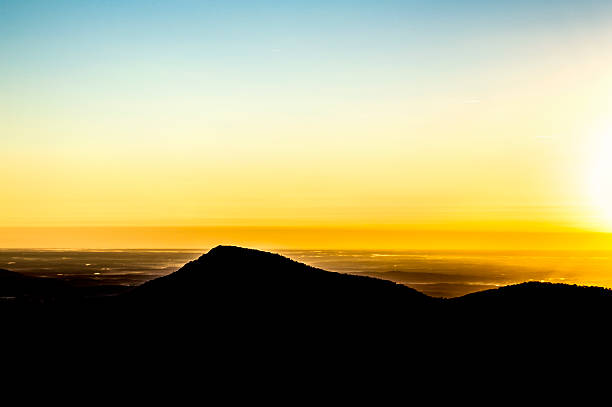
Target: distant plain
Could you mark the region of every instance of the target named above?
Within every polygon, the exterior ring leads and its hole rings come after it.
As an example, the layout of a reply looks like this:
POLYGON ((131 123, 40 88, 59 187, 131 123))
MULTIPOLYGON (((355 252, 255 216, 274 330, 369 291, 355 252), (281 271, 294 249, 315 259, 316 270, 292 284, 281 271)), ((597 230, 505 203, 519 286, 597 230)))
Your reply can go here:
MULTIPOLYGON (((429 295, 440 297, 454 297, 491 288, 528 281, 540 281, 612 287, 612 277, 608 274, 612 267, 612 251, 438 251, 416 250, 394 251, 368 250, 275 250, 291 259, 331 271, 372 276, 390 280, 407 285, 429 295)), ((0 268, 6 269, 33 276, 60 278, 79 286, 108 285, 134 286, 157 277, 171 273, 187 262, 197 258, 209 249, 205 248, 201 250, 162 249, 148 250, 76 250, 64 249, 42 250, 24 250, 8 249, 0 250, 0 268)))

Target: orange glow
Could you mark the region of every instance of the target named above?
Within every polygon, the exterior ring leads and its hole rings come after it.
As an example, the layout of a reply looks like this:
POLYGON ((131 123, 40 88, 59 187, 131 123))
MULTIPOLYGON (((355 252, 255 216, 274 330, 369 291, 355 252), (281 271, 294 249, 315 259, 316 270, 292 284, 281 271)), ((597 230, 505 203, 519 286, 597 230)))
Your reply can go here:
POLYGON ((69 248, 73 249, 90 248, 177 248, 205 250, 220 244, 233 244, 269 250, 282 249, 422 249, 475 249, 490 250, 509 249, 524 250, 528 249, 543 250, 608 250, 612 248, 612 233, 590 233, 570 230, 550 232, 514 232, 419 230, 403 230, 395 228, 336 228, 314 227, 236 227, 64 227, 0 228, 0 246, 6 248, 69 248))
MULTIPOLYGON (((57 13, 46 25, 19 11, 15 3, 0 50, 8 56, 0 68, 0 229, 0 247, 195 247, 226 243, 286 247, 414 248, 419 247, 582 247, 588 242, 603 248, 612 227, 611 142, 593 129, 598 122, 610 128, 609 98, 612 93, 612 24, 604 10, 582 20, 566 15, 548 28, 507 24, 505 12, 477 21, 496 23, 473 26, 475 19, 448 9, 450 25, 440 26, 438 17, 423 24, 390 24, 386 21, 418 21, 408 4, 391 13, 383 7, 378 21, 370 11, 350 22, 348 10, 328 10, 347 25, 345 34, 334 24, 319 28, 317 14, 302 13, 292 28, 283 17, 265 22, 248 15, 232 19, 232 10, 214 25, 202 24, 198 15, 209 16, 208 8, 186 13, 164 12, 162 20, 176 18, 173 31, 151 26, 149 35, 141 35, 142 12, 116 21, 124 28, 84 23, 101 12, 78 14, 49 9, 41 21, 57 13), (227 26, 243 33, 228 35, 227 26), (139 35, 117 35, 132 30, 139 35)), ((549 6, 537 10, 549 17, 549 6)))

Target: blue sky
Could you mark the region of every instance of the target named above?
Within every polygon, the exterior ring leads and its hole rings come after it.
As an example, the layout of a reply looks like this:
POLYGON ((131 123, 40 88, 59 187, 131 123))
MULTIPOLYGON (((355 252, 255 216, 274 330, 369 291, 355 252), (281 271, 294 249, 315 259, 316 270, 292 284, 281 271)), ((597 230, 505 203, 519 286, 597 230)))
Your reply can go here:
MULTIPOLYGON (((138 219, 141 223, 187 224, 196 219, 265 219, 275 215, 290 220, 303 215, 311 220, 344 218, 347 224, 387 213, 389 217, 369 222, 411 222, 418 216, 436 221, 452 212, 465 221, 474 213, 485 213, 478 205, 489 205, 486 213, 500 213, 502 207, 567 208, 582 199, 578 179, 587 160, 578 154, 597 120, 607 123, 612 65, 612 2, 608 1, 233 1, 0 1, 0 162, 8 169, 0 177, 17 198, 1 207, 0 224, 20 225, 32 218, 58 225, 61 221, 118 224, 137 218, 143 211, 134 202, 144 201, 155 188, 168 199, 138 219), (302 191, 286 190, 274 203, 257 201, 251 190, 277 191, 291 181, 302 191), (453 208, 420 215, 429 202, 451 202, 453 208), (80 198, 73 190, 87 178, 97 185, 80 198), (42 174, 38 182, 49 190, 43 194, 26 186, 42 174), (37 212, 36 200, 54 201, 44 214, 37 212), (190 200, 175 198, 194 190, 204 191, 190 200), (172 213, 185 214, 181 219, 167 218, 172 213), (225 174, 223 180, 208 182, 220 173, 225 174)), ((533 213, 513 212, 532 220, 544 217, 548 210, 539 209, 533 213)), ((573 222, 573 218, 563 209, 558 221, 573 222)))
MULTIPOLYGON (((232 71, 266 66, 265 71, 275 72, 268 62, 279 60, 290 66, 322 64, 320 71, 348 69, 357 64, 373 65, 373 61, 379 62, 382 73, 388 64, 403 63, 441 71, 449 69, 443 63, 451 62, 457 65, 478 63, 479 49, 486 49, 488 59, 524 45, 521 32, 531 35, 558 34, 560 39, 608 21, 611 4, 604 1, 496 1, 375 1, 288 2, 116 1, 25 1, 0 1, 0 50, 5 57, 2 70, 6 80, 58 70, 69 74, 106 61, 131 63, 136 70, 139 64, 173 65, 177 72, 193 66, 208 64, 232 71), (438 60, 440 64, 428 63, 427 59, 438 60)), ((287 68, 284 64, 276 72, 287 68)))

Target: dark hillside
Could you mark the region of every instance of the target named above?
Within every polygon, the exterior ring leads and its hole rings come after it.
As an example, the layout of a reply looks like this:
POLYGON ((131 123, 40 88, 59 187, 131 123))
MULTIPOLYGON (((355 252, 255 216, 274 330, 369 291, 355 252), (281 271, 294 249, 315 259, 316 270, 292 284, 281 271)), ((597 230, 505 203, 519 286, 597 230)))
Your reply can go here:
POLYGON ((130 291, 109 295, 106 289, 95 290, 73 287, 61 281, 44 278, 32 278, 4 270, 0 270, 0 311, 5 315, 18 315, 27 310, 27 317, 15 319, 24 322, 38 321, 56 328, 62 326, 71 331, 76 326, 93 328, 99 332, 127 335, 140 332, 181 337, 186 332, 199 338, 210 334, 237 341, 244 337, 275 338, 334 337, 349 340, 388 336, 400 342, 420 337, 455 338, 463 336, 491 342, 509 334, 550 335, 557 333, 593 332, 605 328, 612 309, 612 291, 602 288, 531 282, 489 290, 450 299, 432 298, 406 286, 375 278, 330 272, 305 265, 276 254, 230 246, 218 246, 170 275, 150 281, 130 291))
POLYGON ((187 264, 175 273, 146 283, 122 297, 125 306, 140 315, 167 315, 171 320, 205 318, 210 322, 246 324, 254 323, 277 327, 300 327, 305 324, 323 326, 328 328, 373 326, 392 320, 392 326, 398 327, 429 315, 440 301, 405 286, 379 279, 330 272, 305 265, 276 254, 261 251, 228 246, 218 246, 198 259, 187 264))

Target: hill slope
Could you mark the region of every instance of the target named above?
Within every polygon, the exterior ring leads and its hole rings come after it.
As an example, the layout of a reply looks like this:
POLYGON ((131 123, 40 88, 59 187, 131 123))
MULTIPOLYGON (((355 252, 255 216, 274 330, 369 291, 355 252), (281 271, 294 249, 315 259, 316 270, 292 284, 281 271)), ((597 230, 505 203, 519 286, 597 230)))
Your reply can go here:
POLYGON ((0 305, 3 311, 10 309, 18 311, 23 304, 35 304, 38 308, 50 303, 67 305, 55 309, 69 317, 84 313, 96 317, 149 321, 161 318, 178 323, 205 318, 209 321, 230 321, 234 324, 246 323, 287 324, 299 325, 305 321, 321 324, 401 325, 423 323, 436 326, 463 324, 516 326, 520 324, 538 325, 543 320, 560 324, 568 320, 595 321, 612 313, 612 289, 531 282, 484 291, 450 299, 432 298, 406 286, 375 278, 330 272, 305 265, 276 254, 231 246, 218 246, 170 275, 150 281, 122 295, 91 298, 91 291, 80 290, 53 279, 27 277, 10 271, 0 270, 0 305))
POLYGON ((121 298, 128 303, 149 310, 153 308, 160 310, 180 309, 181 313, 190 312, 204 312, 210 314, 237 317, 257 314, 272 318, 292 318, 303 316, 331 319, 335 316, 345 318, 350 315, 362 317, 368 316, 372 317, 401 311, 406 317, 440 302, 408 287, 385 280, 330 272, 302 264, 276 254, 230 246, 218 246, 196 260, 187 264, 175 273, 147 282, 121 298))
POLYGON ((18 343, 25 339, 45 342, 56 336, 58 343, 86 344, 103 343, 115 352, 123 352, 132 345, 151 354, 172 357, 178 352, 188 360, 196 355, 207 358, 219 358, 222 365, 230 353, 235 359, 256 357, 261 365, 271 355, 279 361, 286 355, 301 355, 302 360, 333 357, 339 353, 350 359, 362 357, 396 359, 398 353, 426 359, 434 355, 463 355, 487 358, 489 354, 516 349, 548 349, 552 346, 571 347, 607 338, 607 321, 612 312, 612 291, 600 288, 530 282, 448 299, 431 298, 411 288, 385 280, 330 272, 301 264, 276 254, 228 246, 219 246, 172 274, 151 281, 123 294, 93 298, 83 292, 52 280, 39 281, 6 271, 0 272, 0 295, 18 299, 0 299, 0 311, 6 332, 13 332, 18 343))

